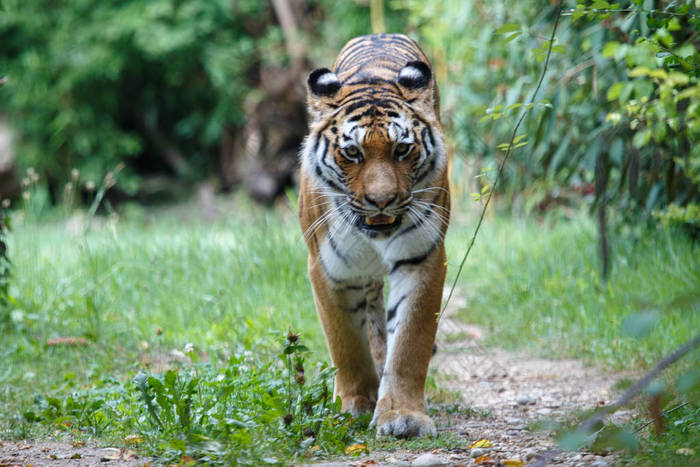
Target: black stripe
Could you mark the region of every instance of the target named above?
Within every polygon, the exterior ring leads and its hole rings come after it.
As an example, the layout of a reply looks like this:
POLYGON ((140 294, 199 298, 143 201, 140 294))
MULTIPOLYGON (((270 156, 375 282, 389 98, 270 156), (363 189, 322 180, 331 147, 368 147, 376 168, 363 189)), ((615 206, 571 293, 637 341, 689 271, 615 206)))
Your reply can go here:
POLYGON ((329 234, 327 234, 328 241, 330 246, 333 251, 346 265, 350 263, 348 259, 341 251, 337 244, 333 238, 333 236, 329 234))
POLYGON ((393 320, 393 319, 396 315, 397 310, 400 305, 404 300, 406 297, 406 295, 403 295, 394 305, 387 310, 387 322, 389 322, 393 320))
POLYGON ((367 304, 367 300, 363 298, 355 307, 350 310, 349 309, 350 313, 356 313, 366 308, 367 304))
POLYGON ((391 71, 398 71, 405 66, 408 62, 413 61, 418 58, 413 51, 400 47, 391 50, 389 54, 384 47, 380 47, 370 44, 366 44, 366 47, 359 47, 353 46, 352 50, 346 51, 340 62, 336 66, 334 71, 336 74, 351 71, 344 68, 351 68, 359 65, 361 66, 378 59, 384 59, 391 64, 395 64, 398 68, 391 71), (397 57, 401 61, 396 61, 397 57))
POLYGON ((346 193, 346 191, 334 182, 326 177, 324 175, 319 165, 315 165, 315 171, 318 177, 325 183, 333 189, 337 191, 342 193, 346 193))
POLYGON ((323 138, 325 146, 321 159, 321 163, 337 176, 339 180, 344 180, 344 175, 337 170, 327 162, 328 149, 330 142, 328 137, 324 136, 323 138))
POLYGON ((335 68, 336 72, 341 69, 350 58, 359 51, 363 51, 365 49, 372 48, 372 45, 364 41, 360 41, 348 49, 344 51, 344 55, 339 62, 335 68))
POLYGON ((428 251, 421 255, 410 258, 405 259, 395 262, 390 272, 391 275, 403 266, 417 265, 423 262, 432 253, 435 248, 441 241, 439 238, 428 250, 428 251))
POLYGON ((379 88, 370 88, 374 91, 367 91, 367 88, 361 88, 363 92, 354 93, 350 93, 344 97, 340 104, 344 106, 352 102, 355 102, 359 100, 372 100, 385 97, 392 97, 397 98, 396 93, 385 87, 379 88))
POLYGON ((372 101, 373 100, 367 99, 363 100, 361 100, 357 102, 355 102, 349 105, 345 108, 345 115, 347 115, 353 112, 353 111, 366 105, 371 105, 372 101))
POLYGON ((419 183, 423 181, 423 179, 433 171, 436 163, 436 159, 434 156, 430 161, 428 168, 420 174, 414 183, 414 185, 419 183))
POLYGON ((361 78, 355 81, 345 82, 344 85, 353 85, 364 84, 371 85, 382 84, 386 84, 391 85, 398 90, 399 89, 393 81, 384 79, 379 77, 369 77, 365 78, 361 78))

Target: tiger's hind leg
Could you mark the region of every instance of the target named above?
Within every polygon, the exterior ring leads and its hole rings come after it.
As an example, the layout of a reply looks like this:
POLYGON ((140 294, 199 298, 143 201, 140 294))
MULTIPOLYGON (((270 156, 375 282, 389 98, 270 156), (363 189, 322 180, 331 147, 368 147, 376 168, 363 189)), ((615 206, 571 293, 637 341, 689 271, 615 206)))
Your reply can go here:
POLYGON ((384 305, 383 286, 383 282, 375 282, 370 285, 366 291, 367 307, 367 320, 366 327, 370 348, 378 375, 379 379, 381 379, 386 359, 387 344, 386 321, 386 317, 384 305))

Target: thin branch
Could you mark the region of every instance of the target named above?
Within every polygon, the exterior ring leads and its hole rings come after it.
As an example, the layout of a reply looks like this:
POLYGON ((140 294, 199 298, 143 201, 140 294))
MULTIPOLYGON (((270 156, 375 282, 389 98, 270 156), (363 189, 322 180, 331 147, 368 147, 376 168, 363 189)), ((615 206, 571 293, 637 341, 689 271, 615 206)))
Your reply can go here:
POLYGON ((273 0, 273 6, 277 17, 280 24, 288 54, 292 60, 296 62, 304 56, 304 48, 302 43, 299 38, 298 29, 291 5, 288 0, 273 0))
POLYGON ((555 36, 561 15, 561 0, 557 6, 557 14, 550 38, 546 57, 539 80, 527 106, 525 108, 512 132, 509 145, 504 157, 499 166, 494 183, 489 193, 480 215, 477 225, 466 252, 461 261, 456 275, 445 303, 437 318, 439 320, 442 316, 453 295, 458 280, 461 274, 464 265, 475 242, 476 238, 481 226, 487 209, 489 205, 498 182, 501 179, 504 167, 506 163, 513 151, 514 140, 521 125, 525 118, 528 114, 532 104, 533 104, 547 72, 555 36))
MULTIPOLYGON (((689 401, 687 401, 683 403, 678 405, 667 411, 662 412, 663 416, 667 416, 673 412, 689 404, 689 401)), ((656 420, 650 420, 635 431, 635 433, 638 433, 651 424, 656 420)))
MULTIPOLYGON (((658 362, 647 374, 631 387, 617 400, 613 403, 603 408, 581 423, 580 423, 575 431, 583 433, 590 433, 595 426, 602 422, 610 414, 616 411, 621 407, 625 405, 642 391, 666 368, 681 358, 700 344, 700 333, 692 339, 684 344, 671 354, 658 362)), ((532 467, 543 467, 549 463, 553 458, 561 452, 561 447, 556 447, 549 450, 534 463, 532 467)))
MULTIPOLYGON (((611 9, 602 9, 586 8, 582 10, 586 13, 593 11, 600 14, 615 13, 643 13, 655 15, 662 15, 676 17, 684 17, 697 18, 698 15, 690 12, 686 13, 681 13, 669 11, 665 11, 653 9, 635 8, 611 9)), ((577 10, 573 9, 568 9, 561 14, 564 16, 570 16, 577 10)))

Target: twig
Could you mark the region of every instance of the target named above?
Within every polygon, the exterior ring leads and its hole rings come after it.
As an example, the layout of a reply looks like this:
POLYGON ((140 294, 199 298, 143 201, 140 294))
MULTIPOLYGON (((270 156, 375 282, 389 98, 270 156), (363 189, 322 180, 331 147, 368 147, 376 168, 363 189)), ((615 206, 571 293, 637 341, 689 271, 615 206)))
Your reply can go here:
POLYGON ((512 132, 508 148, 503 159, 500 164, 497 172, 496 177, 482 210, 476 227, 466 252, 461 261, 456 275, 445 303, 437 318, 439 320, 442 316, 453 294, 464 265, 475 242, 476 237, 480 229, 486 212, 498 182, 501 178, 504 167, 513 150, 514 142, 517 132, 529 111, 530 104, 533 104, 547 72, 553 44, 556 32, 562 12, 560 0, 557 6, 557 14, 552 32, 550 38, 546 57, 539 80, 528 104, 519 119, 512 132))
MULTIPOLYGON (((575 431, 582 433, 589 433, 593 428, 604 420, 609 415, 628 403, 634 397, 648 386, 665 368, 674 363, 690 351, 700 344, 700 333, 680 347, 670 355, 659 361, 647 374, 631 387, 617 400, 613 403, 603 408, 581 423, 580 423, 575 431)), ((549 463, 553 458, 561 452, 561 447, 556 447, 551 449, 541 456, 533 465, 533 467, 543 467, 549 463)))
POLYGON ((288 0, 273 0, 272 2, 277 17, 280 24, 288 54, 292 60, 296 62, 304 56, 304 48, 302 43, 299 38, 298 28, 294 16, 292 8, 288 0))
MULTIPOLYGON (((687 401, 672 408, 667 411, 662 412, 663 416, 667 416, 671 413, 689 404, 689 401, 687 401)), ((651 424, 656 420, 650 420, 635 431, 635 433, 638 433, 651 424)))

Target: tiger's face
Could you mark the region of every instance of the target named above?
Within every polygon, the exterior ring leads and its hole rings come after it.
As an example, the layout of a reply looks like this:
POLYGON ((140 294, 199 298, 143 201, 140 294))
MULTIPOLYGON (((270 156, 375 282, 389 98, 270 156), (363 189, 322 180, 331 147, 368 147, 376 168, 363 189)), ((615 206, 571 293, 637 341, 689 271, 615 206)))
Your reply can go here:
POLYGON ((400 74, 396 84, 384 86, 341 86, 336 76, 323 68, 318 76, 310 75, 309 82, 314 121, 303 154, 308 166, 312 167, 319 191, 329 198, 343 220, 373 237, 392 235, 406 219, 415 221, 420 217, 425 196, 435 195, 429 189, 435 178, 445 168, 445 150, 439 131, 433 131, 439 124, 435 115, 431 92, 427 85, 430 81, 429 69, 408 65, 400 74), (400 80, 402 75, 412 78, 400 80))

